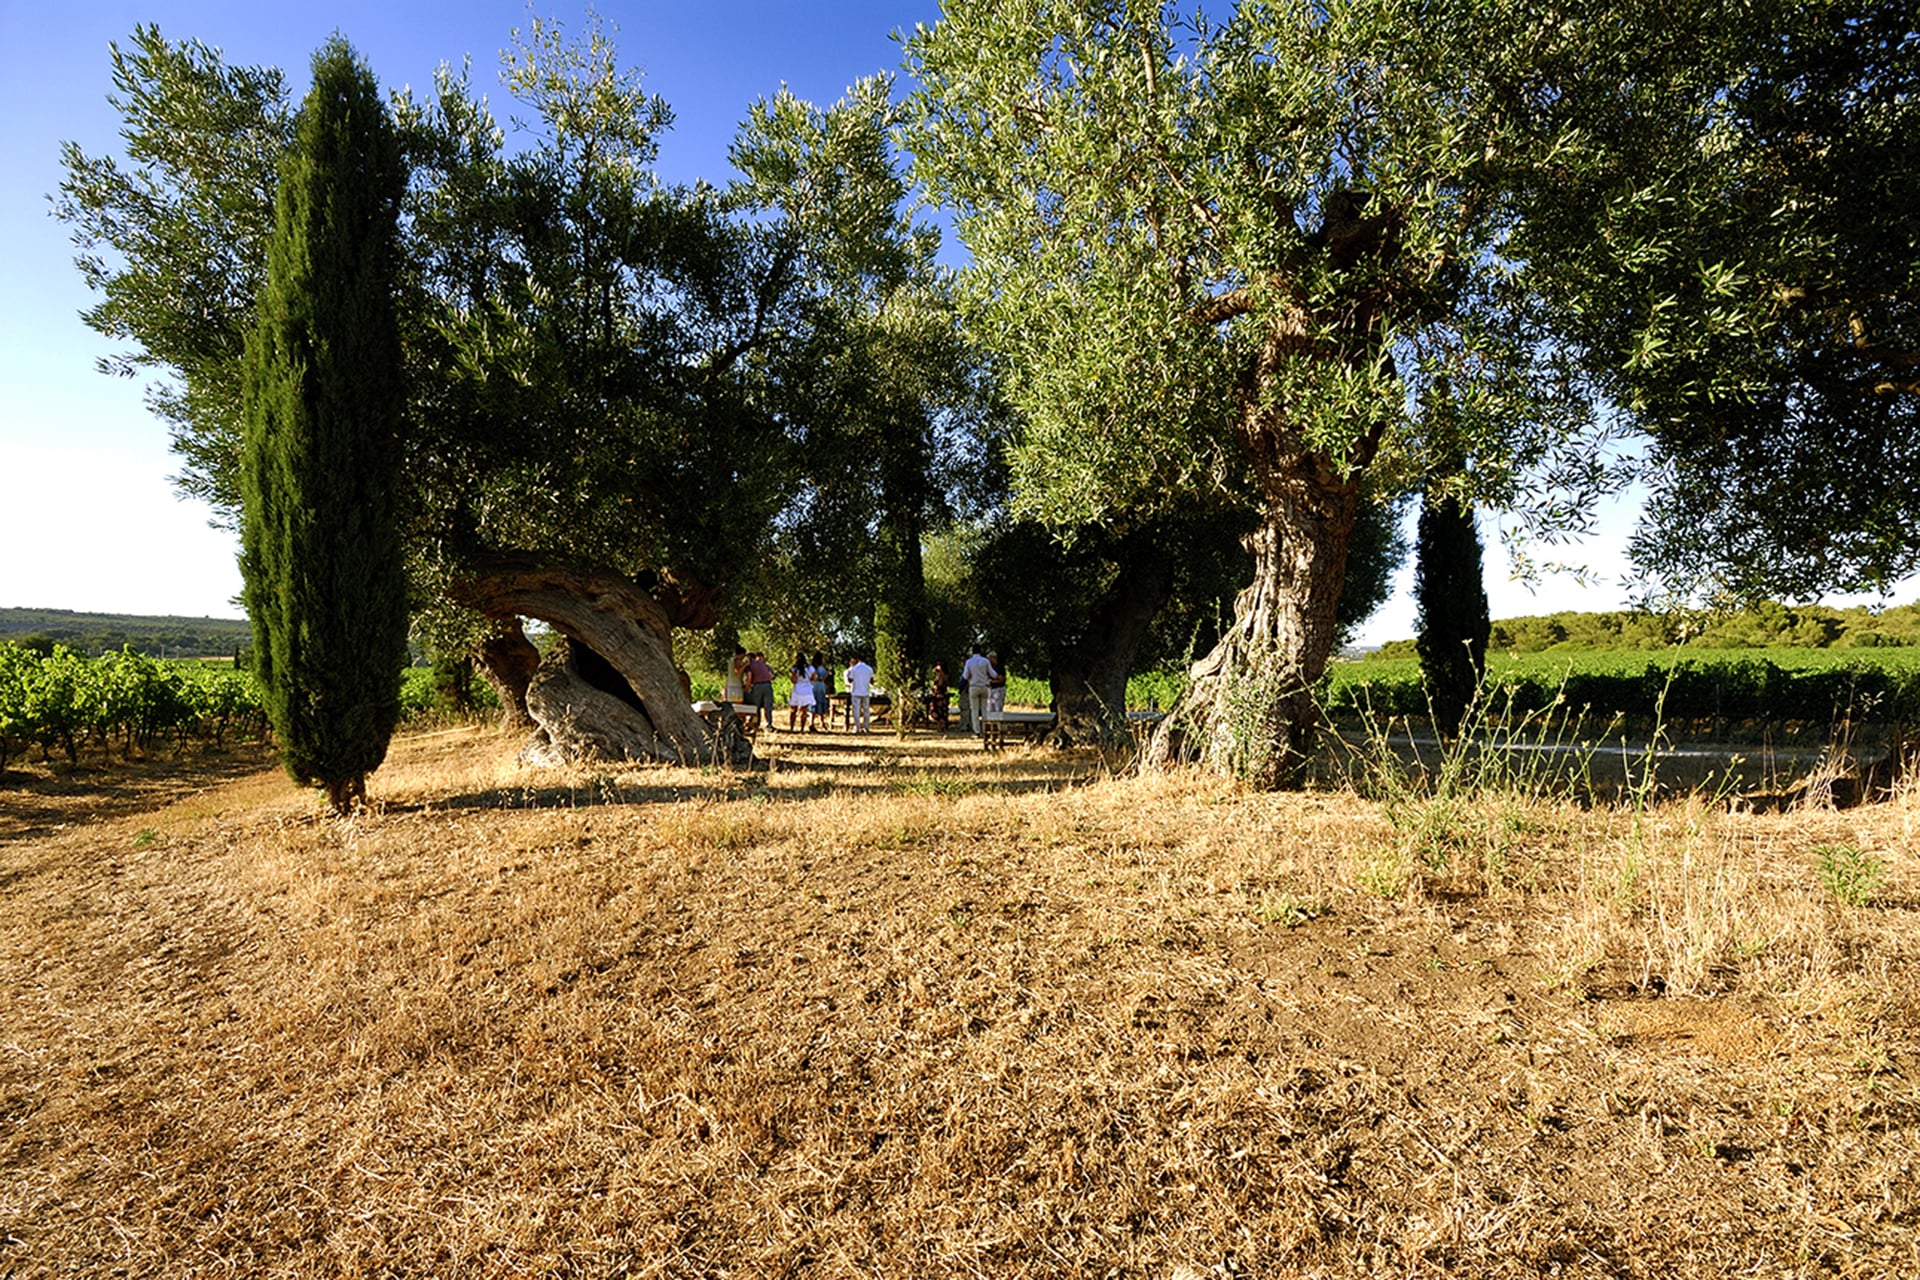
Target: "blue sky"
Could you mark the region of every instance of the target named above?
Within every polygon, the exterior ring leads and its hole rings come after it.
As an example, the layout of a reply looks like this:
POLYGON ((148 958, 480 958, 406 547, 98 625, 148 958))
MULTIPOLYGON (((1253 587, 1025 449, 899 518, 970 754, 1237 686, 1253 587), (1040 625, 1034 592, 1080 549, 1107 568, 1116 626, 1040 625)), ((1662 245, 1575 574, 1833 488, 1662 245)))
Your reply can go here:
MULTIPOLYGON (((498 51, 530 12, 521 4, 486 0, 290 5, 262 2, 39 3, 4 0, 10 71, 0 81, 0 242, 8 246, 0 277, 0 385, 6 388, 0 438, 0 605, 130 613, 237 616, 233 538, 208 526, 208 509, 177 497, 164 426, 145 411, 139 383, 105 378, 93 363, 113 347, 77 319, 92 300, 74 268, 67 230, 50 216, 48 197, 60 183, 59 144, 73 139, 91 154, 116 150, 118 121, 107 105, 109 44, 149 21, 170 38, 194 37, 221 48, 229 62, 283 66, 298 96, 313 49, 338 29, 368 61, 383 86, 427 86, 437 65, 471 56, 476 87, 497 91, 498 51)), ((619 52, 674 109, 677 124, 664 143, 659 167, 668 180, 726 179, 726 149, 749 102, 786 84, 802 97, 831 102, 853 79, 899 66, 894 32, 937 17, 938 0, 875 0, 865 3, 609 3, 597 9, 615 28, 619 52)), ((1634 510, 1629 501, 1603 512, 1598 536, 1576 547, 1546 548, 1547 557, 1584 566, 1587 584, 1561 574, 1530 586, 1508 580, 1504 555, 1488 529, 1488 584, 1495 616, 1620 606, 1624 538, 1634 510)), ((1362 633, 1368 642, 1412 634, 1412 608, 1405 574, 1398 592, 1362 633)), ((584 7, 541 5, 533 11, 578 31, 586 20, 584 7)))

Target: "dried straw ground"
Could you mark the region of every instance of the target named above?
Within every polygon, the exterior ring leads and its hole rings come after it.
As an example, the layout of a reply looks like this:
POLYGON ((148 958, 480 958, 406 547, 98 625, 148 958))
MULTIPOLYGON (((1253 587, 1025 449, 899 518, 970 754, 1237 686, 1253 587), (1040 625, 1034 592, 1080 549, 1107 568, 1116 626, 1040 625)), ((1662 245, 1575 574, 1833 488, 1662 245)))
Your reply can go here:
POLYGON ((255 757, 14 773, 0 795, 0 1274, 8 1276, 451 1276, 1164 1277, 1920 1275, 1920 799, 1861 809, 1752 817, 1686 801, 1638 813, 1484 797, 1391 808, 1337 792, 1264 797, 1189 776, 1111 777, 1095 761, 1019 751, 992 760, 959 741, 776 737, 765 774, 523 772, 504 738, 467 729, 405 738, 375 783, 376 812, 337 823, 255 757), (1871 902, 1847 906, 1820 883, 1821 848, 1886 866, 1871 902))

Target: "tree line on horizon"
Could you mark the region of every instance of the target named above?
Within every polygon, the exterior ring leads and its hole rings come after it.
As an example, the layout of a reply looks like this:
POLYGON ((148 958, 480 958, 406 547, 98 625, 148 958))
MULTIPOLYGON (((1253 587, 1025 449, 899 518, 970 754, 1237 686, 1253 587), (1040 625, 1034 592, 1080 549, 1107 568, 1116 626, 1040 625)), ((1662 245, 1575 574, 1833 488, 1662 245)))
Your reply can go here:
POLYGON ((231 658, 247 644, 251 629, 244 619, 198 618, 166 615, 146 616, 28 608, 0 608, 0 640, 12 641, 46 654, 56 643, 93 656, 126 648, 154 657, 201 658, 231 658))
MULTIPOLYGON (((1777 601, 1757 601, 1743 606, 1712 610, 1558 612, 1496 619, 1488 625, 1487 644, 1491 652, 1531 653, 1561 650, 1578 652, 1647 651, 1679 647, 1698 649, 1866 649, 1920 646, 1920 602, 1880 608, 1860 606, 1793 605, 1777 601)), ((1399 638, 1373 649, 1368 656, 1399 658, 1417 656, 1417 641, 1399 638)))

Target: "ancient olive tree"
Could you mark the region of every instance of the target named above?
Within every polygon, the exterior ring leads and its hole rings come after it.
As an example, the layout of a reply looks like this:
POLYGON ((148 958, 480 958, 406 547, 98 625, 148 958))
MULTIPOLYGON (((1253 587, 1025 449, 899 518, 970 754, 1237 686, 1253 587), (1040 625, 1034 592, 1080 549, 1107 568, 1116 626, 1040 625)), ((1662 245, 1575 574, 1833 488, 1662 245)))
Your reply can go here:
POLYGON ((366 776, 380 765, 399 717, 399 672, 406 659, 408 620, 406 573, 395 511, 402 418, 406 404, 394 300, 398 206, 405 178, 393 130, 372 76, 337 36, 313 60, 314 77, 279 177, 275 226, 243 373, 245 424, 240 558, 256 668, 284 764, 296 781, 324 786, 333 811, 345 815, 364 799, 366 776))
POLYGON ((1507 279, 1499 254, 1511 171, 1551 148, 1529 117, 1535 58, 1559 31, 1506 4, 1354 0, 1240 4, 1225 20, 1136 0, 960 1, 908 42, 908 63, 920 82, 912 134, 918 168, 935 197, 952 207, 973 260, 967 281, 975 330, 1007 359, 1009 394, 1027 422, 1013 456, 1016 509, 1057 527, 1182 505, 1201 492, 1243 493, 1258 517, 1246 538, 1254 569, 1229 632, 1194 669, 1189 693, 1154 742, 1156 756, 1184 752, 1275 786, 1299 781, 1317 716, 1312 693, 1336 638, 1336 611, 1365 470, 1383 466, 1423 470, 1418 388, 1443 375, 1488 475, 1504 474, 1566 433, 1575 411, 1523 372, 1537 358, 1532 334, 1487 320, 1507 279))
MULTIPOLYGON (((1242 538, 1256 517, 1238 502, 1195 503, 1186 510, 1159 513, 1139 524, 1118 520, 1061 531, 999 512, 958 540, 967 574, 953 586, 963 592, 968 617, 1021 672, 1047 678, 1057 718, 1054 745, 1126 748, 1134 741, 1126 718, 1128 680, 1138 671, 1179 659, 1214 643, 1252 566, 1242 538)), ((1404 558, 1405 546, 1397 528, 1399 505, 1364 501, 1358 510, 1335 623, 1343 637, 1376 609, 1389 593, 1391 576, 1404 558)))
POLYGON ((804 437, 768 566, 773 572, 758 594, 784 615, 778 630, 870 640, 880 682, 889 687, 917 686, 928 665, 929 633, 921 553, 924 537, 951 519, 948 491, 938 475, 938 462, 975 434, 994 407, 978 356, 958 329, 948 274, 937 265, 938 230, 915 220, 905 162, 892 137, 899 115, 887 76, 856 83, 832 108, 820 109, 783 92, 753 105, 732 156, 743 177, 734 195, 795 228, 810 303, 809 371, 794 383, 788 410, 804 437))
POLYGON ((730 218, 717 192, 663 185, 651 169, 670 111, 619 65, 611 43, 597 27, 579 44, 538 22, 506 56, 505 80, 531 127, 514 149, 463 79, 443 74, 428 97, 399 104, 416 166, 408 203, 413 290, 405 313, 416 406, 409 473, 417 491, 408 532, 426 595, 495 622, 479 652, 501 687, 524 698, 543 756, 605 755, 647 759, 708 758, 740 748, 713 742, 683 695, 672 657, 673 628, 711 626, 713 600, 764 544, 790 436, 771 399, 783 354, 805 321, 794 312, 798 273, 779 226, 730 218), (541 618, 567 639, 537 667, 515 620, 541 618))

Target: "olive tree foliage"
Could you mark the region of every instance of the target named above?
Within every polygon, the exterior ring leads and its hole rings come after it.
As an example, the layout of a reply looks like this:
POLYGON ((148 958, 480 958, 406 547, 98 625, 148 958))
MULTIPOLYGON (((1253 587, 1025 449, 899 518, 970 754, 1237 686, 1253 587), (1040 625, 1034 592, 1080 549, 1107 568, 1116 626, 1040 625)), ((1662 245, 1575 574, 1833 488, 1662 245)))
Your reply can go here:
POLYGON ((61 145, 66 178, 53 201, 55 214, 72 227, 78 268, 101 300, 82 315, 88 326, 130 347, 99 362, 102 371, 117 376, 160 375, 147 388, 150 408, 167 423, 183 468, 177 482, 185 493, 208 502, 222 522, 237 523, 239 463, 244 420, 242 359, 263 277, 279 167, 292 139, 293 115, 283 74, 276 68, 230 68, 212 48, 193 40, 172 45, 150 24, 110 48, 113 90, 108 99, 123 121, 124 156, 90 156, 72 141, 61 145))
POLYGON ((297 782, 324 786, 334 813, 345 815, 365 798, 365 779, 382 761, 400 713, 399 681, 408 642, 407 582, 395 511, 405 396, 394 297, 399 202, 405 178, 392 126, 372 75, 337 36, 314 56, 314 83, 300 111, 278 185, 275 229, 243 374, 245 412, 241 565, 256 668, 285 767, 297 782))
POLYGON ((1806 598, 1827 590, 1878 589, 1920 567, 1920 26, 1906 0, 1686 0, 1678 5, 1635 2, 1594 28, 1558 76, 1560 93, 1544 107, 1563 129, 1563 151, 1526 192, 1525 220, 1512 247, 1606 394, 1645 431, 1651 501, 1631 551, 1657 588, 1676 595, 1806 598))
POLYGON ((528 557, 656 575, 676 617, 697 622, 710 596, 748 564, 765 530, 790 445, 769 388, 796 324, 797 260, 778 228, 730 218, 718 191, 663 185, 651 169, 671 111, 618 64, 611 38, 596 26, 578 44, 553 25, 536 21, 504 57, 504 80, 524 116, 516 148, 463 76, 443 70, 430 96, 397 104, 416 162, 408 213, 416 293, 407 313, 416 398, 414 475, 422 496, 415 542, 436 556, 450 581, 481 572, 496 557, 528 557))
POLYGON ((893 137, 900 115, 889 76, 862 80, 831 108, 816 107, 784 92, 753 104, 731 158, 743 176, 732 197, 758 213, 777 213, 794 231, 813 310, 805 373, 796 374, 790 410, 802 440, 759 595, 785 614, 785 630, 807 649, 832 639, 871 651, 881 681, 890 687, 919 684, 928 665, 929 634, 921 549, 925 536, 952 519, 952 505, 937 475, 937 460, 979 433, 982 416, 991 412, 991 383, 958 327, 949 273, 937 265, 938 230, 916 218, 906 166, 893 137))
POLYGON ((1411 0, 1245 1, 1223 19, 1144 0, 959 1, 907 43, 908 64, 920 81, 911 136, 919 172, 936 198, 951 207, 973 260, 966 291, 974 330, 1007 361, 1009 396, 1027 424, 1012 453, 1016 510, 1058 528, 1190 503, 1197 493, 1238 494, 1259 516, 1246 541, 1255 565, 1231 630, 1194 669, 1189 693, 1154 742, 1156 758, 1184 752, 1273 786, 1300 780, 1317 715, 1311 695, 1337 636, 1336 610, 1365 471, 1412 476, 1425 471, 1419 389, 1442 376, 1493 500, 1520 501, 1523 475, 1550 472, 1549 455, 1564 445, 1576 479, 1594 476, 1575 388, 1539 368, 1541 347, 1510 299, 1501 248, 1512 171, 1552 148, 1531 119, 1536 58, 1561 30, 1505 3, 1416 3, 1411 0))

